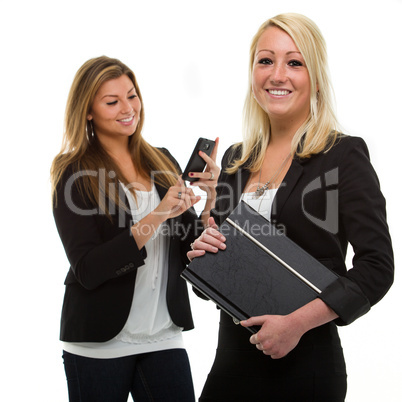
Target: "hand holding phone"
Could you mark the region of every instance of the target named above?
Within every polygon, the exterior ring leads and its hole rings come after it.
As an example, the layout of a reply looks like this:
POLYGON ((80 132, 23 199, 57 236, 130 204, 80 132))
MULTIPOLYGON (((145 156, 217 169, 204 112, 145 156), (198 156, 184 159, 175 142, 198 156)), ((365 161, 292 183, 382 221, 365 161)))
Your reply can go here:
POLYGON ((210 140, 205 138, 199 138, 185 169, 182 176, 183 180, 186 180, 192 182, 198 181, 200 179, 191 177, 188 174, 191 172, 203 172, 206 166, 206 162, 203 160, 199 154, 199 150, 210 156, 215 146, 215 141, 210 140))

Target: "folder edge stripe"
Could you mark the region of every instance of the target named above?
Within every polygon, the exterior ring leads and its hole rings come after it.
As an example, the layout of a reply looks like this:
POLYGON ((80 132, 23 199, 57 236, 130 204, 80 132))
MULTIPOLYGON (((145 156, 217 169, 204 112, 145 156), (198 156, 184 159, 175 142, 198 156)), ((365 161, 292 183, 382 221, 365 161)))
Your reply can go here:
POLYGON ((255 244, 275 259, 282 265, 301 280, 311 288, 315 291, 320 294, 321 290, 318 288, 307 279, 300 274, 274 253, 253 237, 242 228, 229 218, 227 218, 226 221, 255 244))

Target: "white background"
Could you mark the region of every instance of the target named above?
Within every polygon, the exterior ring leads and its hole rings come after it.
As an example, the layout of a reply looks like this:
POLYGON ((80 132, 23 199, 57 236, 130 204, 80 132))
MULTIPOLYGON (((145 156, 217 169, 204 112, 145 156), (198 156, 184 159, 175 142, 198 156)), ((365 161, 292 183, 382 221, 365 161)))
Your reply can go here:
MULTIPOLYGON (((241 115, 247 82, 248 52, 251 39, 263 21, 281 12, 300 12, 312 18, 320 27, 327 41, 332 76, 336 95, 338 116, 346 132, 363 137, 367 142, 388 203, 388 219, 394 244, 397 269, 395 283, 385 298, 366 315, 348 327, 340 329, 346 356, 349 378, 348 402, 402 401, 401 374, 401 278, 399 273, 401 226, 399 170, 402 102, 401 0, 273 1, 136 1, 72 0, 64 2, 17 0, 13 2, 2 1, 0 7, 0 33, 1 192, 1 227, 3 232, 0 257, 1 354, 0 359, 1 370, 0 401, 66 402, 67 392, 58 336, 60 311, 64 289, 63 282, 68 266, 51 214, 49 171, 50 165, 61 145, 64 109, 69 88, 76 71, 86 60, 103 54, 120 59, 135 71, 143 96, 146 118, 144 136, 154 146, 166 146, 184 167, 198 136, 221 139, 219 161, 226 147, 241 139, 241 115)), ((218 313, 213 304, 191 296, 196 328, 184 337, 190 357, 197 397, 213 360, 216 344, 218 313)))

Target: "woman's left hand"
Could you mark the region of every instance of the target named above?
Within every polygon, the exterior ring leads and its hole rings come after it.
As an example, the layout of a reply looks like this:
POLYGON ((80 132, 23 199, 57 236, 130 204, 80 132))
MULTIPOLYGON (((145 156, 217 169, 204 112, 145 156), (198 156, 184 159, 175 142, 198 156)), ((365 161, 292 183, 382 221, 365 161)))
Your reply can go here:
POLYGON ((252 317, 249 319, 241 322, 242 326, 247 327, 256 325, 258 326, 262 326, 258 332, 250 337, 250 342, 255 345, 257 349, 268 355, 273 359, 278 359, 285 356, 296 347, 303 333, 299 325, 293 320, 291 315, 282 316, 276 315, 265 315, 263 316, 252 317))
POLYGON ((250 341, 253 344, 266 355, 270 355, 274 359, 278 359, 285 356, 296 347, 304 333, 312 329, 332 321, 339 316, 334 311, 320 299, 317 298, 291 313, 283 316, 277 315, 267 315, 252 317, 239 323, 245 327, 257 325, 262 327, 257 333, 251 336, 250 341))
POLYGON ((215 189, 217 185, 217 181, 220 173, 220 168, 217 166, 216 161, 218 149, 219 142, 219 138, 216 138, 214 148, 210 156, 200 150, 199 155, 207 164, 204 172, 190 172, 189 175, 193 178, 198 178, 199 180, 190 183, 191 186, 198 186, 202 190, 207 192, 208 198, 215 193, 215 189))

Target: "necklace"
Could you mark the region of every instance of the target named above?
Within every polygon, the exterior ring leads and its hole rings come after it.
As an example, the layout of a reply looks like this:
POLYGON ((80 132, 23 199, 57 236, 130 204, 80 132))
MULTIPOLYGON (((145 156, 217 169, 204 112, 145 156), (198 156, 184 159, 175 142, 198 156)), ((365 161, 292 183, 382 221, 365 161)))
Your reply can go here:
POLYGON ((259 178, 257 186, 257 188, 254 194, 254 198, 256 199, 262 196, 268 188, 271 182, 275 180, 279 175, 288 161, 291 155, 291 153, 289 153, 285 160, 282 163, 279 167, 274 173, 272 177, 261 187, 259 185, 261 177, 262 168, 260 169, 259 178))

